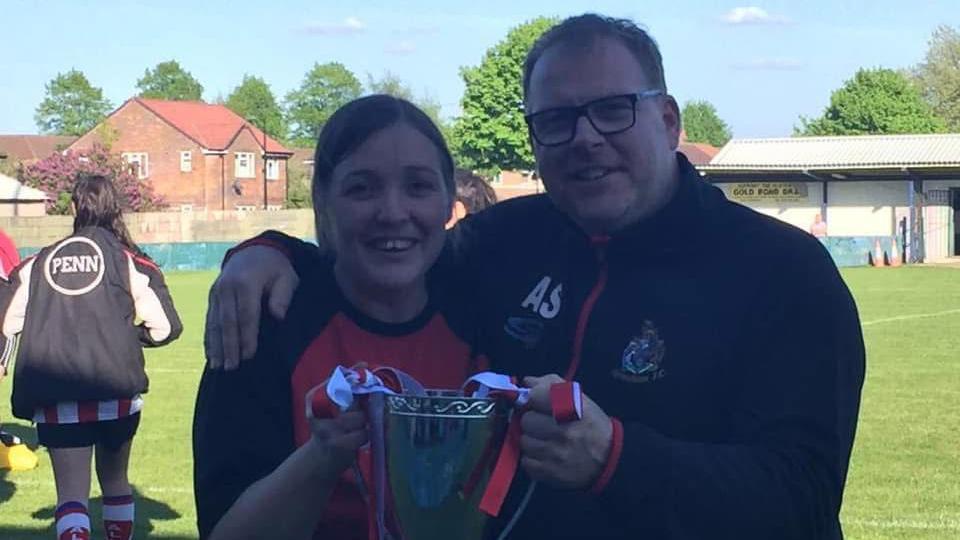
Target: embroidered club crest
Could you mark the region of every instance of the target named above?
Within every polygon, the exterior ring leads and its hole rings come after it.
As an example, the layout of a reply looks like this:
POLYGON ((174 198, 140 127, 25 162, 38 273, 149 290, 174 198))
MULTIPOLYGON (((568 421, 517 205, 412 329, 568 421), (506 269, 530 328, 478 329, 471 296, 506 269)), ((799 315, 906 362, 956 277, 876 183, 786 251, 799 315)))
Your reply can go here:
POLYGON ((664 342, 660 337, 657 329, 651 321, 645 320, 642 325, 640 334, 632 338, 625 348, 621 360, 621 366, 613 372, 614 377, 629 382, 645 382, 662 378, 664 374, 661 364, 666 350, 664 342))

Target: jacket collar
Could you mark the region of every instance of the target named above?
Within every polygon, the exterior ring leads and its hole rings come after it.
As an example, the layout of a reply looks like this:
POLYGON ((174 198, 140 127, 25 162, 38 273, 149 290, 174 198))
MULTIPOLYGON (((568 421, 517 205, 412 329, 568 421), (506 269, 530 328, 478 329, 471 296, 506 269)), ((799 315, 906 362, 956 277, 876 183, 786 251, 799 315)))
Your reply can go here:
POLYGON ((654 215, 627 227, 611 236, 611 246, 627 245, 631 250, 642 244, 659 251, 683 251, 693 249, 713 214, 726 199, 720 190, 704 181, 697 170, 682 153, 677 152, 679 186, 670 202, 654 215))
POLYGON ((721 190, 704 181, 697 170, 682 153, 677 152, 679 186, 669 203, 652 216, 624 228, 606 237, 590 237, 569 218, 554 207, 555 212, 560 215, 565 227, 572 231, 581 238, 588 240, 595 245, 607 245, 612 252, 626 251, 635 252, 639 248, 663 253, 686 252, 694 249, 712 215, 727 200, 721 190))

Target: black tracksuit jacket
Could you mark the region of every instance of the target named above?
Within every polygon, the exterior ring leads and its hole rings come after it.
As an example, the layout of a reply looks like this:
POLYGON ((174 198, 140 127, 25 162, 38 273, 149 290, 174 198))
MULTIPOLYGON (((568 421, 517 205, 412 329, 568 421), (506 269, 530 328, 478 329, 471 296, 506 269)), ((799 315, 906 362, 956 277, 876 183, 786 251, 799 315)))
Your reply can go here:
MULTIPOLYGON (((805 232, 727 200, 720 190, 706 183, 680 153, 681 186, 672 201, 655 216, 604 238, 589 238, 544 195, 507 200, 459 224, 457 250, 449 250, 431 277, 455 281, 472 298, 463 307, 473 311, 482 339, 479 347, 497 371, 518 375, 556 374, 579 381, 586 395, 623 424, 622 438, 613 441, 620 458, 608 464, 609 480, 598 493, 560 490, 539 485, 510 538, 616 538, 776 540, 834 540, 843 538, 838 515, 856 426, 865 366, 865 353, 856 305, 828 253, 817 240, 805 232)), ((313 248, 295 241, 284 242, 302 276, 318 261, 313 248)), ((526 488, 527 479, 519 475, 500 519, 509 520, 526 488)))
POLYGON ((127 250, 112 233, 100 227, 86 227, 22 262, 11 274, 11 281, 0 286, 0 309, 3 313, 3 333, 7 339, 21 333, 14 375, 12 401, 14 416, 31 420, 36 408, 64 401, 92 401, 128 398, 148 390, 142 347, 163 346, 180 336, 182 325, 160 270, 155 263, 127 250))

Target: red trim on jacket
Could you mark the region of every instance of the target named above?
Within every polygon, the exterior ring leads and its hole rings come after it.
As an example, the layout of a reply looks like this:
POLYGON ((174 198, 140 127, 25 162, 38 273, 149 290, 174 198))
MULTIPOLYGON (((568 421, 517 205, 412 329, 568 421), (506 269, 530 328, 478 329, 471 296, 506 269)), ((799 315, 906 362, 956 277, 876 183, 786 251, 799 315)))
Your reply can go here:
POLYGON ((605 466, 598 478, 591 487, 589 491, 592 494, 600 494, 606 487, 612 478, 618 467, 623 448, 623 427, 621 422, 618 418, 611 417, 611 423, 613 428, 611 446, 605 466))
POLYGON ((608 269, 605 256, 605 249, 610 237, 593 237, 590 242, 595 246, 599 265, 599 272, 598 279, 583 305, 578 318, 571 362, 564 377, 568 381, 574 378, 579 367, 587 323, 595 305, 606 286, 608 274, 608 269))

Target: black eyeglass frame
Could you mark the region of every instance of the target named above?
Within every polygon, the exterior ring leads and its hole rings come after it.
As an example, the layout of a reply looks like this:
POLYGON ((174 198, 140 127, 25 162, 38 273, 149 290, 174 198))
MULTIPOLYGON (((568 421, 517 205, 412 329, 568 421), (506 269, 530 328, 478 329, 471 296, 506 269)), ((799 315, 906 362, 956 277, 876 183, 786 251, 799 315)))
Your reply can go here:
POLYGON ((524 119, 533 138, 538 144, 545 147, 560 146, 568 143, 575 138, 579 119, 585 116, 597 132, 604 135, 610 135, 623 132, 633 127, 636 123, 636 113, 637 103, 642 100, 666 95, 665 91, 658 89, 649 89, 634 93, 614 95, 596 99, 578 106, 552 108, 525 115, 524 119), (598 126, 590 112, 591 108, 600 103, 623 98, 631 99, 632 118, 629 124, 624 127, 611 130, 605 130, 598 126), (554 114, 560 111, 569 112, 571 120, 569 137, 561 141, 543 142, 534 127, 536 118, 546 114, 554 114))

